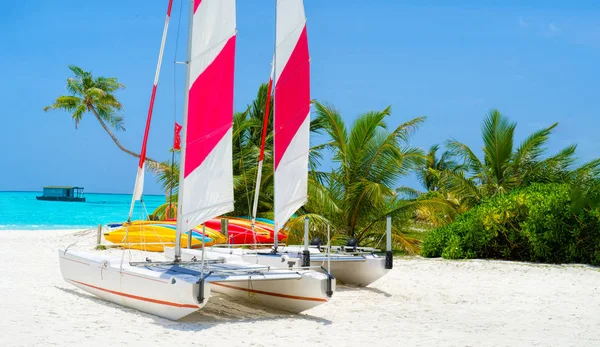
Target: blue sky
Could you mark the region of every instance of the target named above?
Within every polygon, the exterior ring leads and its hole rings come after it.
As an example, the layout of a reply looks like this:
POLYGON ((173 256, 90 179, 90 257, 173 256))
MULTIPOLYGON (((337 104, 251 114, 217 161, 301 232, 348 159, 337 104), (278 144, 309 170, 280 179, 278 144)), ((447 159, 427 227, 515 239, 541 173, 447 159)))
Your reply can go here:
MULTIPOLYGON (((312 97, 336 106, 349 123, 360 113, 392 104, 393 115, 387 121, 392 126, 421 115, 429 117, 411 143, 424 148, 455 138, 475 148, 481 148, 479 127, 484 116, 491 108, 496 108, 518 124, 517 139, 556 121, 560 123, 549 143, 551 152, 575 142, 582 161, 600 156, 600 100, 598 96, 600 89, 600 5, 595 1, 552 2, 544 1, 503 1, 493 6, 491 1, 369 1, 305 0, 312 68, 312 97)), ((10 1, 1 12, 0 63, 2 110, 0 149, 4 169, 0 171, 0 190, 38 190, 44 185, 74 184, 84 186, 88 192, 111 192, 130 193, 133 187, 137 161, 119 150, 91 116, 85 118, 77 131, 68 114, 60 112, 44 113, 41 109, 65 92, 65 80, 71 74, 66 65, 75 64, 98 75, 118 77, 128 87, 117 95, 125 107, 126 132, 118 134, 126 148, 139 151, 162 30, 167 0, 140 1, 126 0, 10 1)), ((236 110, 243 110, 254 96, 259 84, 268 78, 274 38, 274 1, 238 0, 238 29, 235 96, 236 110)), ((173 66, 180 0, 175 0, 148 148, 149 157, 164 160, 169 157, 168 149, 171 144, 174 101, 174 76, 177 83, 177 112, 180 120, 184 66, 173 66)), ((184 5, 178 60, 185 58, 186 1, 184 5)), ((146 181, 146 193, 160 193, 159 187, 149 177, 146 181)), ((400 183, 417 187, 415 177, 407 177, 400 183)))

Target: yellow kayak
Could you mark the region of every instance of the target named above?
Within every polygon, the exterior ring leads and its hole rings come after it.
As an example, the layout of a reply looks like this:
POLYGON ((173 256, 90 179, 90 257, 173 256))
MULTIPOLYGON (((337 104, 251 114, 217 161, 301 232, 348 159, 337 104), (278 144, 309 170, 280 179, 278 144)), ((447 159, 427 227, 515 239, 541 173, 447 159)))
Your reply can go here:
MULTIPOLYGON (((176 230, 176 222, 172 221, 135 221, 130 224, 125 223, 120 227, 104 234, 106 240, 115 244, 120 244, 126 248, 157 252, 162 252, 165 246, 174 246, 176 230)), ((216 230, 209 228, 205 228, 204 242, 206 246, 227 242, 226 237, 216 230)), ((202 246, 202 226, 198 226, 192 230, 192 248, 197 248, 202 246)), ((186 232, 181 238, 181 243, 184 247, 188 242, 188 236, 186 232)))

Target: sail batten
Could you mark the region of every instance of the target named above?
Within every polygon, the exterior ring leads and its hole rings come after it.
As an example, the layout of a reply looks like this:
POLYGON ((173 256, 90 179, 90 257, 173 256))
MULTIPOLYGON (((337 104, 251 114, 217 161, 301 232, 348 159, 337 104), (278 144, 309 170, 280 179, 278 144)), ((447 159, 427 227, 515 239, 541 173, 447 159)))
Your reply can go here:
POLYGON ((274 128, 275 205, 274 210, 275 229, 277 233, 298 209, 307 202, 310 117, 310 61, 303 0, 278 0, 276 14, 275 87, 274 128))

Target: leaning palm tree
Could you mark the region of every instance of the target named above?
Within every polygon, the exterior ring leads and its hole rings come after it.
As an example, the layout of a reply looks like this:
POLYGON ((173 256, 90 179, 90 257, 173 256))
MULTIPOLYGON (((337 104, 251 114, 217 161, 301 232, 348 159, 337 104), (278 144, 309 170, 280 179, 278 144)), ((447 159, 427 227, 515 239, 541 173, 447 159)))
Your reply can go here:
MULTIPOLYGON (((70 112, 75 124, 76 130, 85 114, 89 113, 93 114, 102 127, 109 135, 113 141, 122 151, 135 157, 140 158, 139 154, 126 148, 120 143, 115 135, 111 130, 118 131, 123 131, 125 130, 123 117, 118 112, 122 110, 122 105, 113 94, 118 90, 124 88, 124 85, 118 82, 117 78, 94 77, 91 72, 84 71, 79 67, 73 65, 69 65, 69 69, 74 73, 74 77, 68 77, 66 87, 70 95, 59 96, 53 104, 45 107, 43 111, 56 110, 61 110, 70 112)), ((156 161, 147 157, 146 160, 156 164, 156 161)))
POLYGON ((334 168, 329 172, 318 172, 314 169, 309 176, 309 199, 298 217, 291 218, 287 226, 292 240, 297 240, 302 233, 302 219, 306 216, 312 219, 316 234, 322 236, 327 224, 330 224, 337 239, 354 238, 363 245, 380 245, 385 228, 385 219, 388 214, 394 217, 393 229, 393 239, 395 244, 411 252, 417 252, 417 240, 405 236, 403 232, 410 213, 414 212, 414 207, 428 202, 405 201, 399 198, 394 189, 398 180, 420 164, 424 156, 421 150, 408 144, 410 137, 423 121, 424 117, 413 119, 390 129, 385 119, 391 115, 391 107, 366 113, 358 117, 351 128, 346 125, 340 113, 334 107, 315 102, 316 116, 315 122, 319 124, 329 137, 329 141, 318 149, 328 149, 333 154, 334 168))

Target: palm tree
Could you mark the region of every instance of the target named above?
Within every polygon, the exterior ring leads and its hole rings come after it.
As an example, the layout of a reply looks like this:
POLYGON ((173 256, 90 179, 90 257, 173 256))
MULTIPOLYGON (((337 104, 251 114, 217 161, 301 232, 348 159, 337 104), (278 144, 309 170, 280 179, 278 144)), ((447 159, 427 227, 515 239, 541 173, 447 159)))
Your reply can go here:
MULTIPOLYGON (((238 112, 234 115, 233 132, 233 165, 234 183, 235 209, 230 215, 250 215, 254 197, 258 166, 257 165, 260 152, 264 113, 267 96, 268 85, 264 82, 259 88, 255 99, 244 112, 238 112)), ((271 105, 266 137, 261 184, 259 194, 257 214, 261 217, 272 218, 273 214, 273 159, 272 155, 273 143, 273 128, 272 105, 271 105)))
POLYGON ((176 217, 176 209, 178 198, 178 193, 180 173, 180 167, 179 162, 174 160, 172 161, 167 161, 159 163, 151 168, 156 176, 157 183, 159 183, 165 192, 166 198, 166 202, 155 209, 151 214, 150 219, 157 220, 162 220, 176 217))
POLYGON ((557 122, 528 136, 515 150, 514 135, 516 123, 511 122, 497 110, 492 110, 484 120, 482 127, 483 151, 483 160, 479 159, 472 149, 459 141, 453 140, 448 141, 447 146, 454 155, 463 160, 467 172, 460 171, 444 170, 442 180, 445 189, 461 199, 468 205, 473 206, 484 198, 497 194, 508 192, 515 188, 529 185, 536 182, 544 183, 557 182, 564 182, 577 175, 584 176, 596 168, 600 164, 596 161, 585 164, 579 168, 571 170, 572 165, 575 161, 575 145, 569 146, 552 156, 542 158, 546 150, 545 146, 553 129, 557 126, 557 122))
MULTIPOLYGON (((43 111, 56 110, 63 110, 71 113, 71 116, 75 122, 75 128, 77 129, 83 116, 89 112, 94 115, 102 127, 109 135, 115 144, 123 151, 135 157, 140 158, 139 154, 127 149, 119 142, 117 138, 111 130, 118 131, 125 131, 123 118, 118 112, 122 110, 122 104, 114 97, 114 92, 125 87, 124 85, 118 82, 117 78, 112 78, 100 77, 94 78, 91 72, 84 71, 79 67, 73 65, 69 65, 69 69, 74 73, 74 77, 68 78, 66 87, 70 95, 59 96, 53 104, 45 107, 43 111)), ((147 157, 146 160, 156 164, 156 161, 147 157)))
POLYGON ((339 112, 334 107, 315 102, 316 116, 315 122, 329 135, 330 141, 318 147, 313 147, 313 151, 328 150, 333 154, 334 166, 330 172, 318 172, 313 168, 309 177, 309 201, 301 210, 299 216, 291 219, 287 225, 291 240, 297 240, 302 234, 302 220, 307 216, 312 219, 316 234, 322 236, 327 224, 331 225, 337 239, 355 238, 360 244, 378 246, 385 232, 385 218, 388 214, 394 217, 393 238, 395 243, 412 252, 417 252, 417 240, 403 236, 403 231, 409 216, 417 206, 429 203, 401 200, 394 189, 398 180, 422 163, 424 155, 421 150, 408 144, 410 137, 423 121, 424 117, 415 118, 390 129, 385 121, 391 114, 391 106, 379 111, 372 111, 361 115, 357 118, 352 127, 348 128, 339 112))
POLYGON ((439 159, 437 156, 440 146, 437 144, 430 146, 429 152, 426 154, 424 163, 417 169, 417 176, 421 183, 427 191, 441 191, 440 178, 441 173, 447 170, 460 170, 461 166, 456 163, 452 158, 452 152, 448 151, 444 151, 439 159))

